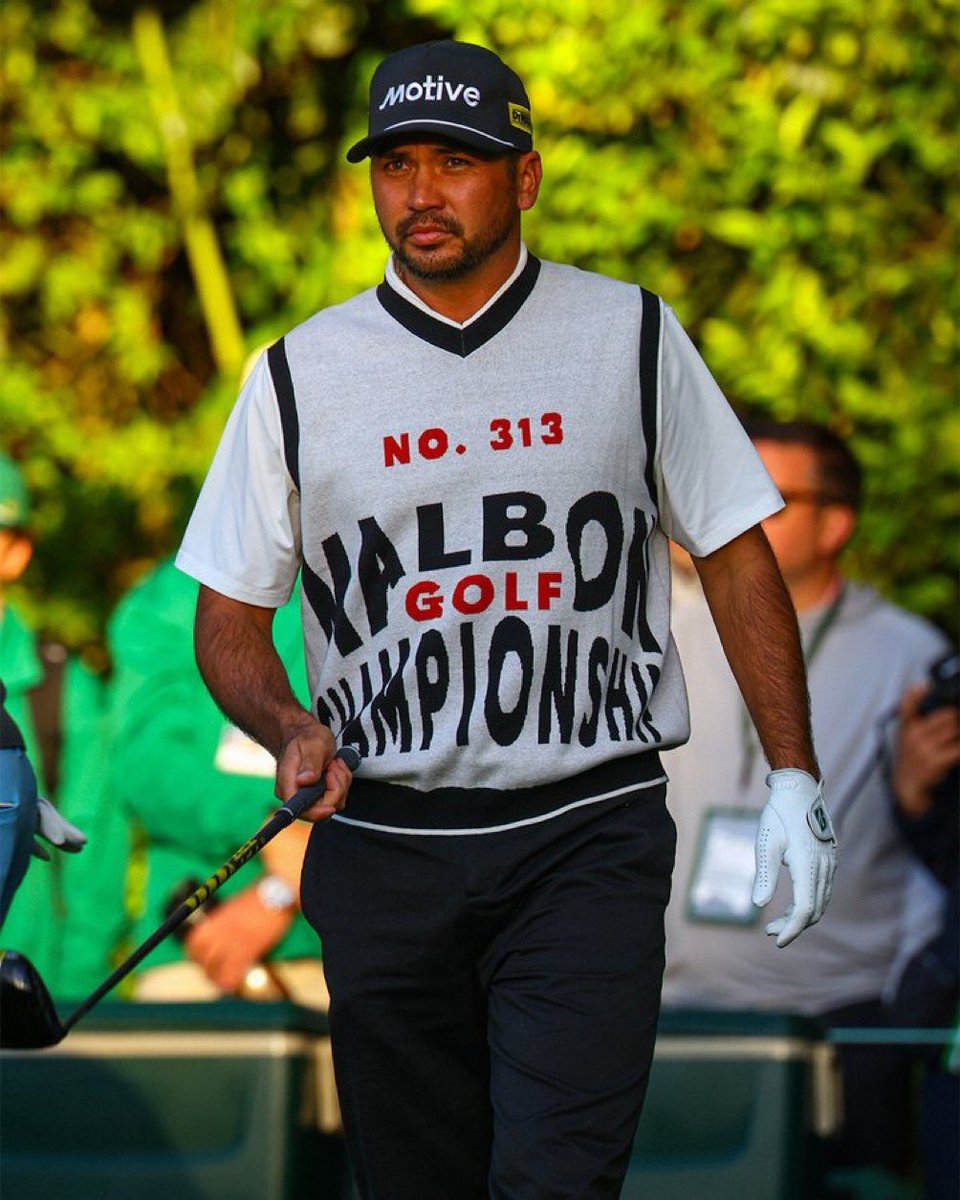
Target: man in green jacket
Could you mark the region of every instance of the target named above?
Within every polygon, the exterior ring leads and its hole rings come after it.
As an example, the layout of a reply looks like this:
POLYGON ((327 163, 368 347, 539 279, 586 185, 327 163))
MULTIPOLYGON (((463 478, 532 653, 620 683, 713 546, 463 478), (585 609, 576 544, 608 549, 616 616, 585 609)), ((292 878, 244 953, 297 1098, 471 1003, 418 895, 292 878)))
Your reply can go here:
MULTIPOLYGON (((210 698, 195 663, 191 633, 198 585, 167 561, 133 588, 114 613, 107 632, 113 663, 111 792, 128 813, 145 848, 146 871, 134 935, 137 942, 160 924, 178 892, 203 879, 253 833, 276 803, 273 793, 274 760, 226 719, 210 698)), ((223 886, 213 907, 199 913, 182 943, 169 937, 148 957, 136 980, 136 997, 144 1000, 205 999, 228 993, 269 998, 286 995, 300 1002, 323 1007, 327 1000, 314 935, 299 913, 299 875, 308 826, 296 824, 277 838, 243 872, 223 886)), ((278 613, 273 636, 302 697, 307 698, 298 597, 278 613)))

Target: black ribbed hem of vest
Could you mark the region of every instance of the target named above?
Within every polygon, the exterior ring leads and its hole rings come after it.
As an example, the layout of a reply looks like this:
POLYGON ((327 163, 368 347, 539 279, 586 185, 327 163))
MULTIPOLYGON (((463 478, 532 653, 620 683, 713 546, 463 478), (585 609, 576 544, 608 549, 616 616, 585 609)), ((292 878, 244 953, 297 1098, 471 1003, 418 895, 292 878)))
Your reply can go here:
POLYGON ((342 817, 349 821, 401 829, 457 831, 482 830, 548 817, 571 807, 608 797, 612 793, 641 789, 666 780, 658 752, 648 752, 614 760, 592 769, 548 784, 516 789, 469 788, 451 787, 421 791, 406 786, 364 779, 361 773, 355 776, 342 817))
POLYGON ((377 297, 383 308, 412 334, 442 350, 464 357, 475 351, 501 331, 513 319, 533 290, 540 272, 541 261, 528 253, 527 262, 517 278, 497 301, 480 318, 461 329, 450 325, 432 316, 406 299, 385 281, 377 287, 377 297))

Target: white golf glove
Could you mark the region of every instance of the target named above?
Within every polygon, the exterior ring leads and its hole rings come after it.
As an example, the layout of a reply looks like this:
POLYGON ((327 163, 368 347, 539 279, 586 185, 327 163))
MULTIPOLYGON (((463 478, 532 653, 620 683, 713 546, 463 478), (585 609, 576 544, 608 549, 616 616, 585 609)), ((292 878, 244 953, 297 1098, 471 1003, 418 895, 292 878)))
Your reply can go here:
MULTIPOLYGON (((37 797, 37 833, 60 850, 73 853, 79 852, 86 843, 87 838, 83 831, 65 819, 49 801, 43 797, 37 797)), ((44 846, 34 839, 32 850, 33 855, 46 861, 50 861, 50 854, 44 846)))
POLYGON ((771 795, 762 812, 756 842, 756 877, 753 890, 753 904, 764 907, 775 895, 781 861, 787 864, 793 885, 793 903, 787 913, 766 925, 766 933, 776 936, 778 948, 786 946, 806 928, 821 918, 829 902, 836 865, 836 840, 829 815, 823 801, 822 784, 802 769, 787 768, 773 771, 765 779, 771 795))

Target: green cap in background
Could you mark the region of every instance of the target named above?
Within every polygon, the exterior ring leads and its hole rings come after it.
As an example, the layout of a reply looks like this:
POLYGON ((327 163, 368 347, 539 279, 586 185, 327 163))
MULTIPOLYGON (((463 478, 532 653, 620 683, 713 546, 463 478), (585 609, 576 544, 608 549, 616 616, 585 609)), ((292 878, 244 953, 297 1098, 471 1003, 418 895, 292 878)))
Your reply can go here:
POLYGON ((24 525, 28 512, 28 500, 26 486, 20 469, 4 452, 0 450, 0 528, 15 528, 24 525))

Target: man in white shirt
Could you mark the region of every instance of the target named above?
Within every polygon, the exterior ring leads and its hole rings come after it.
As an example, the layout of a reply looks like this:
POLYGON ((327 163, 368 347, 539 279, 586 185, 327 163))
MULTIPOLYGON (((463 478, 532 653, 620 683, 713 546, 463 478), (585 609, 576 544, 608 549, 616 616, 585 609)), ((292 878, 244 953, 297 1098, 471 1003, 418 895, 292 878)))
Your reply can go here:
POLYGON ((646 1085, 655 1034, 674 835, 659 752, 688 736, 683 680, 670 633, 668 534, 691 550, 772 766, 771 800, 760 839, 767 887, 786 852, 798 888, 792 906, 769 927, 782 947, 824 911, 833 873, 833 842, 810 733, 795 614, 759 525, 781 502, 731 410, 668 306, 646 290, 536 259, 521 242, 520 215, 536 204, 542 173, 528 97, 518 77, 490 50, 440 41, 402 51, 381 63, 371 85, 369 134, 347 153, 352 162, 369 157, 374 205, 392 254, 383 283, 293 329, 262 358, 231 417, 177 560, 202 583, 196 626, 198 663, 227 714, 278 756, 277 791, 283 796, 326 775, 302 878, 303 909, 323 940, 336 1071, 346 1132, 362 1196, 401 1200, 618 1196, 646 1085), (296 703, 269 640, 273 612, 287 597, 301 569, 311 711, 296 703), (337 742, 354 744, 364 762, 346 800, 351 775, 334 756, 337 742))

